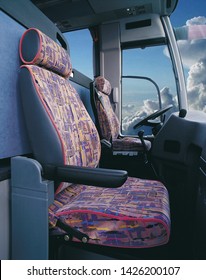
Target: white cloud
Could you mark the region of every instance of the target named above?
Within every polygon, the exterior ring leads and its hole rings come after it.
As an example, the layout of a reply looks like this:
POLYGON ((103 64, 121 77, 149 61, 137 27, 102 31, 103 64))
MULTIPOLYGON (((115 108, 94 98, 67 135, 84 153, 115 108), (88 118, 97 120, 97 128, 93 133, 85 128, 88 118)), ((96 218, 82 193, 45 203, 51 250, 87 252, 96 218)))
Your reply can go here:
POLYGON ((199 17, 201 16, 190 19, 186 22, 186 26, 188 29, 188 40, 184 40, 178 41, 178 43, 182 57, 183 57, 183 62, 184 66, 188 68, 187 87, 189 108, 192 109, 204 111, 206 112, 206 39, 201 39, 206 37, 206 17, 199 17))
POLYGON ((181 54, 184 66, 188 68, 189 69, 193 64, 206 58, 206 52, 202 50, 206 50, 206 40, 201 38, 206 38, 206 17, 202 17, 198 16, 200 17, 195 17, 187 21, 185 26, 176 29, 178 40, 179 38, 178 44, 181 54), (181 37, 183 38, 181 41, 181 37))
POLYGON ((203 60, 206 56, 206 53, 202 50, 206 50, 206 40, 194 40, 190 41, 182 40, 183 41, 179 41, 178 44, 180 51, 182 55, 182 60, 185 67, 189 69, 192 65, 198 61, 199 61, 203 60))
MULTIPOLYGON (((200 16, 199 17, 195 17, 186 21, 186 25, 182 27, 176 29, 176 33, 178 40, 178 44, 182 59, 184 67, 188 70, 188 75, 186 83, 187 87, 188 97, 188 104, 190 109, 200 110, 206 112, 206 17, 200 16)), ((165 50, 164 54, 168 56, 168 52, 165 50)))
POLYGON ((189 106, 191 109, 200 110, 206 112, 206 59, 201 61, 200 61, 191 66, 191 67, 188 74, 187 82, 188 100, 189 106))
POLYGON ((197 16, 199 17, 195 17, 186 21, 186 26, 197 25, 199 25, 206 24, 206 18, 203 16, 197 16))

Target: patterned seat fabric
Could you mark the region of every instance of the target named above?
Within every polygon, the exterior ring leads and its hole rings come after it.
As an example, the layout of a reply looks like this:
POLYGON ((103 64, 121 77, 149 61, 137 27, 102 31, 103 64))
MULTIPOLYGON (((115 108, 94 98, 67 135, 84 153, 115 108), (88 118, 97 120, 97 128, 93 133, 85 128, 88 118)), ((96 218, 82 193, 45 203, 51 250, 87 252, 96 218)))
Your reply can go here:
MULTIPOLYGON (((56 217, 60 217, 66 223, 74 227, 87 234, 90 238, 90 243, 108 246, 137 248, 152 247, 167 243, 169 235, 169 226, 170 222, 169 211, 169 203, 167 193, 164 186, 159 181, 152 181, 129 177, 125 184, 122 187, 114 189, 108 189, 93 187, 75 185, 65 190, 57 195, 54 203, 50 208, 56 217)), ((55 218, 51 216, 54 226, 55 224, 55 218)))
MULTIPOLYGON (((95 79, 94 84, 95 90, 94 95, 95 93, 95 101, 100 132, 102 138, 112 142, 114 152, 115 151, 140 151, 144 150, 141 142, 139 138, 131 137, 119 137, 120 128, 120 124, 118 119, 116 115, 113 110, 109 97, 111 93, 111 85, 109 81, 103 77, 100 76, 95 79)), ((151 142, 145 139, 145 144, 148 151, 151 147, 151 142)))
MULTIPOLYGON (((23 35, 20 42, 20 56, 24 64, 21 68, 20 77, 21 92, 27 127, 35 158, 41 162, 56 164, 62 163, 68 165, 85 166, 93 168, 97 166, 100 156, 100 141, 97 131, 76 91, 71 85, 68 79, 71 72, 71 65, 69 55, 63 48, 37 29, 29 29, 23 35), (38 47, 31 47, 30 39, 34 45, 38 47), (41 118, 38 122, 37 117, 40 113, 41 118), (39 114, 34 110, 38 106, 39 114), (31 104, 29 99, 33 100, 31 104)), ((63 183, 56 190, 54 203, 49 207, 50 226, 52 234, 64 234, 63 230, 58 227, 57 220, 61 219, 65 224, 89 236, 89 243, 107 246, 140 248, 158 246, 168 242, 170 231, 170 218, 168 193, 163 184, 157 181, 145 180, 130 177, 120 188, 113 189, 75 184, 63 183)), ((73 241, 77 241, 74 237, 73 241)))

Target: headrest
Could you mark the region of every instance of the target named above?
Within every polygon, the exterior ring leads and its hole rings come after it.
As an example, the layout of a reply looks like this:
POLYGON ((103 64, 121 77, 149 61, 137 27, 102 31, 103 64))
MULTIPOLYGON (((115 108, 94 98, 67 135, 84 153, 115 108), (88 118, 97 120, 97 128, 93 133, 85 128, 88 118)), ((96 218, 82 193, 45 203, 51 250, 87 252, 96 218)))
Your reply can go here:
POLYGON ((111 85, 109 81, 103 77, 101 76, 100 76, 96 78, 94 84, 97 90, 104 93, 104 94, 109 95, 110 95, 111 91, 111 85))
POLYGON ((25 64, 33 64, 42 66, 59 74, 62 76, 66 77, 70 76, 72 69, 69 53, 62 47, 58 43, 54 42, 51 38, 46 35, 39 30, 34 28, 29 28, 23 35, 20 41, 20 45, 19 49, 21 61, 25 64))

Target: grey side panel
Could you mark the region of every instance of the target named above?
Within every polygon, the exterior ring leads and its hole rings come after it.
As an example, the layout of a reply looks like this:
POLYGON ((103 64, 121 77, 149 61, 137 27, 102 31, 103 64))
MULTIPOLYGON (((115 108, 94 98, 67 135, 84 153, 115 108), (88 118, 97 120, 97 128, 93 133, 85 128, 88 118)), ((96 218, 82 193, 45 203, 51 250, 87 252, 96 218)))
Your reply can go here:
POLYGON ((30 147, 25 129, 25 125, 23 117, 22 112, 21 102, 19 98, 18 77, 20 62, 18 50, 19 42, 21 36, 26 29, 20 25, 7 15, 0 10, 0 62, 1 60, 0 75, 1 79, 0 80, 0 159, 22 154, 30 153, 30 147))
POLYGON ((10 218, 9 220, 10 214, 10 191, 9 193, 10 187, 9 180, 5 180, 5 181, 0 182, 0 221, 1 225, 0 236, 0 259, 2 260, 9 259, 10 257, 10 249, 9 245, 10 237, 10 218))
POLYGON ((12 214, 12 220, 11 225, 12 229, 11 238, 12 247, 11 251, 12 255, 12 259, 38 259, 36 260, 44 259, 48 259, 49 253, 49 244, 48 207, 53 202, 54 196, 54 189, 53 182, 47 180, 43 180, 41 176, 41 165, 36 161, 32 159, 21 157, 14 157, 11 162, 12 170, 11 184, 12 190, 11 202, 12 214))

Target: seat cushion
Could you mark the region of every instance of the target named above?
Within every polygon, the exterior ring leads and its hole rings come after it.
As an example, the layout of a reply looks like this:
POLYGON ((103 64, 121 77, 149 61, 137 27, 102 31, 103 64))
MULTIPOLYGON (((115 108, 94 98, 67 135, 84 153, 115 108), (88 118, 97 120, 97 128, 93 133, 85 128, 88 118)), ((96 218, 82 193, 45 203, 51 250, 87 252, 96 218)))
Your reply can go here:
MULTIPOLYGON (((139 138, 125 137, 121 137, 123 138, 114 139, 112 143, 113 143, 113 150, 116 151, 143 151, 144 149, 144 148, 139 138)), ((147 150, 150 150, 151 146, 151 142, 147 140, 144 140, 147 150)))
MULTIPOLYGON (((134 248, 140 248, 158 246, 167 243, 169 238, 170 226, 170 214, 168 197, 168 193, 163 184, 157 181, 145 180, 129 177, 123 186, 119 188, 111 189, 99 188, 91 186, 77 185, 70 186, 55 197, 55 201, 50 207, 50 222, 55 233, 63 234, 60 229, 54 228, 56 219, 60 218, 66 224, 90 236, 89 243, 107 246, 134 248)), ((73 241, 79 241, 74 238, 73 241)))

